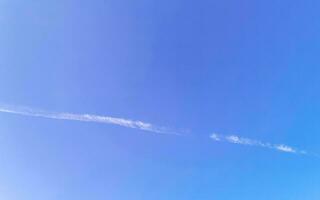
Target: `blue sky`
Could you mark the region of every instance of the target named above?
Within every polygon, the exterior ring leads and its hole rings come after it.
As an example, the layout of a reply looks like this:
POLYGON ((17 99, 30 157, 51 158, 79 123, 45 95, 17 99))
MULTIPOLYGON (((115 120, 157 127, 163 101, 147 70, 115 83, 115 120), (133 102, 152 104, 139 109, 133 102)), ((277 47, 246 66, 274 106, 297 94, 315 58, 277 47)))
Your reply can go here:
POLYGON ((214 141, 208 137, 214 132, 221 134, 235 134, 246 138, 278 144, 284 144, 319 154, 320 128, 318 117, 320 110, 320 67, 319 53, 320 47, 319 1, 241 1, 227 0, 223 1, 141 0, 106 0, 78 1, 68 0, 42 1, 4 0, 0 2, 0 103, 58 112, 85 113, 137 120, 171 128, 175 130, 189 130, 187 136, 156 134, 140 130, 105 124, 31 117, 0 112, 0 198, 14 200, 101 199, 124 200, 192 200, 196 199, 239 200, 263 199, 319 200, 320 159, 312 156, 296 155, 265 148, 214 141))

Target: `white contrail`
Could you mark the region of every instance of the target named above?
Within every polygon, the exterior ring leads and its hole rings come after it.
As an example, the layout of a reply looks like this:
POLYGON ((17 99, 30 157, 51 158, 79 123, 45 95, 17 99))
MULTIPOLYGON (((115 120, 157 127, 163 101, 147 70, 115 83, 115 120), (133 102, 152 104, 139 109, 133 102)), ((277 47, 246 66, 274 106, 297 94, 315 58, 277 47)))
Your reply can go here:
MULTIPOLYGON (((16 106, 1 105, 0 103, 0 113, 9 113, 19 115, 34 117, 62 120, 80 121, 87 122, 94 122, 98 123, 111 124, 134 129, 138 129, 155 133, 177 135, 184 135, 185 131, 174 131, 165 127, 156 126, 152 124, 140 121, 132 120, 128 119, 118 118, 107 116, 103 116, 88 114, 61 113, 52 112, 37 110, 32 108, 16 106)), ((211 139, 217 142, 224 142, 241 145, 254 146, 258 147, 271 149, 287 153, 306 155, 313 156, 320 158, 318 154, 297 149, 287 145, 281 144, 273 144, 252 139, 236 136, 238 135, 225 135, 214 133, 210 135, 211 139)))
POLYGON ((4 113, 8 113, 27 116, 53 119, 77 121, 92 122, 110 124, 116 125, 129 128, 138 129, 155 133, 179 135, 182 134, 169 130, 168 128, 156 126, 152 124, 140 121, 132 120, 128 119, 118 118, 107 116, 103 116, 87 114, 60 113, 56 113, 52 112, 36 110, 31 108, 26 107, 12 106, 5 106, 1 105, 0 108, 0 112, 4 113))
POLYGON ((251 139, 247 138, 240 137, 235 135, 223 135, 214 133, 209 137, 215 141, 220 142, 227 142, 229 143, 242 145, 255 146, 259 147, 272 149, 287 153, 300 154, 309 154, 305 151, 296 149, 287 145, 281 144, 272 144, 251 139))

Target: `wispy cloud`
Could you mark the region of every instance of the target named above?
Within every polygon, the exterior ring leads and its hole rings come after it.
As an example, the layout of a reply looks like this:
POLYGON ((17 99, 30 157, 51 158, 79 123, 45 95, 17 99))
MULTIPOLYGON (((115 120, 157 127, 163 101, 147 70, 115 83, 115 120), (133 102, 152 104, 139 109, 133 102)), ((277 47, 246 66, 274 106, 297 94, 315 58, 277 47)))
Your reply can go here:
MULTIPOLYGON (((88 122, 92 122, 99 123, 116 125, 127 128, 138 129, 155 133, 177 135, 184 135, 185 131, 175 131, 171 129, 164 127, 153 125, 153 124, 140 121, 114 117, 97 115, 87 114, 81 114, 67 113, 63 112, 61 113, 44 111, 31 108, 27 107, 16 106, 0 105, 0 112, 26 116, 33 117, 54 119, 61 120, 66 120, 88 122)), ((214 133, 210 135, 211 139, 217 142, 223 142, 240 145, 253 146, 264 148, 271 149, 287 153, 308 155, 320 158, 319 155, 311 152, 307 152, 284 144, 274 144, 253 139, 242 137, 235 135, 226 135, 214 133)))
POLYGON ((1 105, 0 108, 0 112, 34 117, 47 118, 61 120, 66 120, 77 121, 90 122, 110 124, 116 125, 120 126, 134 129, 138 129, 155 133, 180 135, 182 134, 171 130, 165 127, 156 126, 152 124, 140 121, 120 118, 87 114, 62 113, 58 113, 38 110, 26 107, 12 106, 5 106, 1 105))
POLYGON ((272 149, 287 153, 300 154, 308 154, 307 152, 303 150, 299 150, 293 147, 283 144, 273 144, 252 139, 241 137, 240 137, 236 135, 223 135, 215 133, 214 133, 209 137, 215 141, 220 142, 226 142, 234 144, 251 146, 255 146, 259 147, 272 149))

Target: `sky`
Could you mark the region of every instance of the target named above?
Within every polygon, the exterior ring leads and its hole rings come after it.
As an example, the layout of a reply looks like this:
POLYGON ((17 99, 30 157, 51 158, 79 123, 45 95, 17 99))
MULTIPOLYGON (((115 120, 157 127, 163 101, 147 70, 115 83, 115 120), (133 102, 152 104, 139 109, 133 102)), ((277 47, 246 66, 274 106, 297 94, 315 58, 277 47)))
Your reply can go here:
POLYGON ((78 0, 33 1, 13 0, 0 0, 0 198, 14 200, 68 200, 72 199, 119 200, 213 200, 284 200, 318 200, 320 196, 320 158, 314 155, 320 154, 320 126, 317 119, 320 112, 320 58, 320 22, 320 1, 265 1, 205 0, 198 2, 187 0, 94 0, 90 1, 78 0), (9 106, 12 112, 4 112, 9 106))

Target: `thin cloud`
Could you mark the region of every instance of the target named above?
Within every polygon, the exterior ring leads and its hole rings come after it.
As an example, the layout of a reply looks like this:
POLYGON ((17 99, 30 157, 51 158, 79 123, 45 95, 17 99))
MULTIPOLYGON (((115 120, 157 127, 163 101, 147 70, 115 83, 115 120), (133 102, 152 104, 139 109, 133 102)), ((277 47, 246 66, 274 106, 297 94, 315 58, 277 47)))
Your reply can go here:
MULTIPOLYGON (((155 133, 177 135, 184 135, 185 131, 174 131, 165 127, 158 126, 148 123, 141 121, 113 117, 88 114, 60 113, 52 112, 37 110, 32 108, 15 106, 0 105, 0 112, 32 117, 44 118, 60 120, 80 121, 85 122, 92 122, 99 123, 116 125, 127 128, 138 129, 155 133)), ((320 158, 319 155, 311 152, 307 152, 284 144, 273 144, 252 139, 242 137, 235 135, 225 135, 214 133, 210 135, 211 139, 217 142, 223 142, 240 145, 251 146, 255 146, 257 147, 271 149, 286 153, 307 155, 316 157, 320 158)))
POLYGON ((156 126, 152 124, 140 121, 132 120, 128 119, 118 118, 107 116, 103 116, 87 114, 62 113, 57 113, 45 111, 36 110, 31 108, 26 107, 10 106, 0 106, 0 112, 4 113, 8 113, 27 116, 34 117, 54 119, 61 120, 67 120, 76 121, 91 122, 109 124, 111 124, 134 129, 138 129, 155 133, 168 134, 178 135, 182 134, 169 130, 168 128, 156 126))
POLYGON ((280 151, 291 153, 297 153, 297 151, 291 147, 290 146, 282 145, 276 145, 275 148, 280 151))
POLYGON ((236 135, 223 135, 214 133, 210 135, 210 138, 217 142, 226 142, 234 144, 252 146, 257 146, 257 147, 273 149, 279 151, 287 153, 300 154, 308 154, 307 152, 303 150, 299 150, 290 146, 282 144, 272 144, 260 141, 247 138, 240 137, 236 135))

